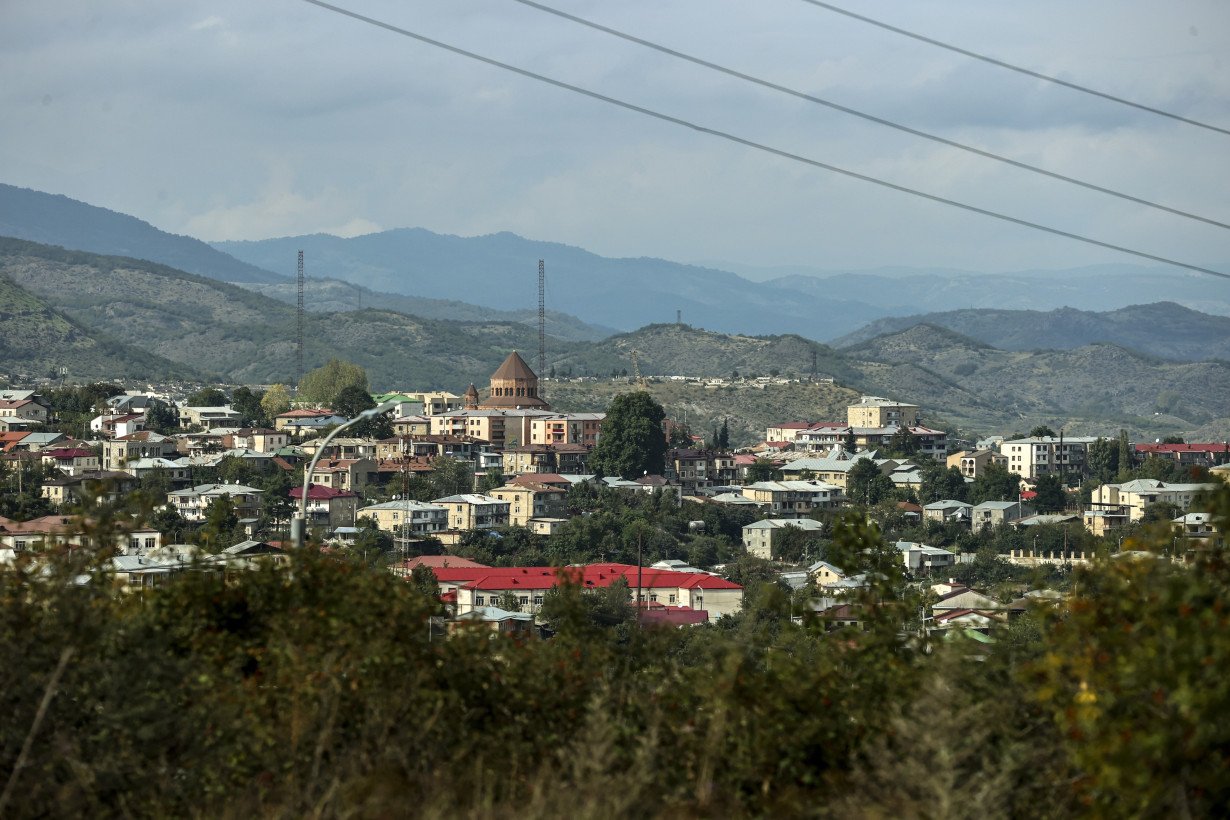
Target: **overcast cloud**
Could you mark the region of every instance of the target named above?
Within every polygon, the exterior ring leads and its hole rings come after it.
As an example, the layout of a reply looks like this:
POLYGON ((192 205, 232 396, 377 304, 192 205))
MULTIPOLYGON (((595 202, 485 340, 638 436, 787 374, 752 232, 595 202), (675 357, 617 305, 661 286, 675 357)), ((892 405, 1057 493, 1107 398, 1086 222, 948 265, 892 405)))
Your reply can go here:
MULTIPOLYGON (((503 231, 578 245, 605 255, 841 268, 911 265, 994 271, 1128 261, 1128 257, 932 204, 650 119, 482 65, 295 0, 228 1, 50 0, 0 4, 1 181, 69 196, 138 216, 166 230, 211 240, 248 239, 321 231, 349 235, 411 225, 463 236, 503 231)), ((812 94, 1108 187, 1230 223, 1230 138, 1035 81, 891 34, 794 0, 557 1, 558 8, 812 94)), ((718 75, 505 0, 337 0, 338 5, 605 94, 839 166, 1092 237, 1196 264, 1230 264, 1230 233, 1041 178, 718 75)), ((966 0, 879 3, 845 0, 845 7, 911 30, 1222 127, 1230 127, 1230 9, 1224 0, 1037 2, 966 0)))

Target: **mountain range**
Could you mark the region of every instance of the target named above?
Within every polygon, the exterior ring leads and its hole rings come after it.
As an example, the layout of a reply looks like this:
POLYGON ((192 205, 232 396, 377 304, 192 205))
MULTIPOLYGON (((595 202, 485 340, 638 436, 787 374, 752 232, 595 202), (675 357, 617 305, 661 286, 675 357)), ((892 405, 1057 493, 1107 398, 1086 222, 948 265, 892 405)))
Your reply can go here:
MULTIPOLYGON (((1123 427, 1149 435, 1186 432, 1219 439, 1230 435, 1230 365, 1210 359, 1227 357, 1229 320, 1171 302, 1100 311, 955 310, 874 321, 837 337, 840 349, 816 342, 851 317, 851 306, 825 296, 853 287, 856 275, 823 279, 797 273, 759 284, 732 274, 656 260, 610 260, 566 246, 532 242, 507 234, 465 239, 415 230, 386 232, 349 240, 321 236, 213 246, 156 230, 140 220, 51 195, 0 186, 0 223, 8 230, 51 237, 65 246, 125 247, 131 256, 106 255, 16 239, 0 239, 0 351, 7 372, 40 375, 67 365, 72 378, 216 379, 237 384, 295 379, 295 287, 280 265, 293 265, 298 246, 312 259, 305 341, 308 368, 337 356, 365 366, 375 388, 438 388, 460 392, 470 380, 481 385, 510 350, 537 351, 536 312, 531 306, 539 258, 562 259, 597 278, 564 277, 555 262, 548 262, 548 302, 556 308, 572 292, 579 314, 548 312, 547 369, 564 376, 619 374, 717 376, 773 374, 827 377, 850 389, 903 398, 927 407, 931 417, 974 430, 1005 430, 1043 422, 1075 432, 1123 427), (745 325, 734 333, 664 321, 602 338, 640 313, 672 313, 680 293, 690 294, 691 304, 745 325), (188 257, 197 274, 152 260, 188 257), (777 331, 752 335, 757 325, 777 325, 777 331), (373 281, 350 285, 344 280, 365 275, 373 281), (393 293, 398 288, 423 287, 418 293, 393 293), (225 250, 253 256, 235 261, 225 250), (785 333, 794 322, 809 329, 785 333)), ((935 274, 888 271, 875 289, 879 304, 912 299, 935 274)), ((1033 289, 1000 302, 1030 304, 1050 285, 1074 287, 1057 274, 1036 277, 1033 289)), ((691 406, 721 413, 724 393, 700 389, 691 406)), ((750 430, 783 410, 766 400, 759 416, 742 421, 750 430)), ((943 289, 937 298, 955 303, 960 293, 943 289)), ((1096 270, 1089 281, 1120 275, 1096 270)))
POLYGON ((1162 358, 1180 361, 1230 360, 1230 317, 1208 315, 1171 302, 1159 302, 1145 305, 1134 305, 1107 312, 1083 311, 1067 307, 1049 311, 970 309, 880 319, 831 342, 836 348, 851 348, 879 336, 899 332, 921 324, 943 327, 996 348, 1012 351, 1047 349, 1066 350, 1097 343, 1108 343, 1162 358))

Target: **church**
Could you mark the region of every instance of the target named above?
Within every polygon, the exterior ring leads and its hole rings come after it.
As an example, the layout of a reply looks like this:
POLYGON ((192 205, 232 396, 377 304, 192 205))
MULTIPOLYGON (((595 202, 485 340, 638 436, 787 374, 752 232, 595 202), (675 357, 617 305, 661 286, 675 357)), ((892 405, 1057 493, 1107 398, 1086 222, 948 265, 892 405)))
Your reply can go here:
POLYGON ((511 410, 516 409, 549 410, 551 406, 539 396, 538 377, 518 353, 514 350, 493 374, 490 381, 490 389, 488 397, 480 403, 477 389, 472 383, 465 393, 465 409, 511 410))

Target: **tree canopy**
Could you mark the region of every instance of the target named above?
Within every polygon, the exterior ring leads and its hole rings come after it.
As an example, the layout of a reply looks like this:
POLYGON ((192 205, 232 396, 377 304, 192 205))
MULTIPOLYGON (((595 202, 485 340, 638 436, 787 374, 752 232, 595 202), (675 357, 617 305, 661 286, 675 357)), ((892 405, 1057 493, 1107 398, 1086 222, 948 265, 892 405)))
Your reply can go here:
POLYGON ((589 459, 589 467, 606 475, 632 479, 646 474, 659 475, 664 472, 666 441, 662 426, 665 416, 664 408, 647 392, 637 391, 616 396, 608 409, 602 428, 602 434, 589 459))
POLYGON ((334 358, 320 367, 305 374, 299 382, 297 397, 299 400, 331 406, 347 387, 357 387, 365 393, 369 391, 368 377, 365 370, 362 366, 334 358))

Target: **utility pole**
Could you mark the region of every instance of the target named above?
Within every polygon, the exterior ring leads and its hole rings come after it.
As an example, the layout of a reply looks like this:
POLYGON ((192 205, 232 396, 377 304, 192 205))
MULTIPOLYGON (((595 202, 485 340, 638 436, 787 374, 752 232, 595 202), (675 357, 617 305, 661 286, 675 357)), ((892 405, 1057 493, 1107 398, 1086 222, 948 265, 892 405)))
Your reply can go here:
POLYGON ((296 386, 304 374, 304 290, 305 284, 304 261, 304 251, 299 249, 297 260, 297 312, 296 316, 297 328, 296 369, 296 386))
POLYGON ((538 359, 539 397, 542 398, 541 381, 546 374, 545 353, 545 260, 540 259, 538 265, 538 326, 539 346, 538 359))

